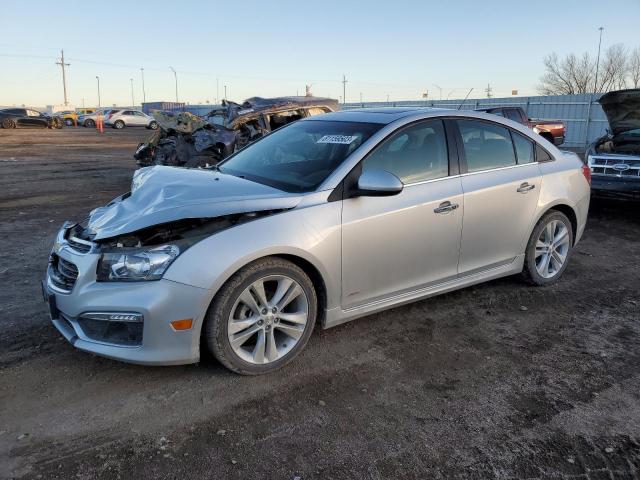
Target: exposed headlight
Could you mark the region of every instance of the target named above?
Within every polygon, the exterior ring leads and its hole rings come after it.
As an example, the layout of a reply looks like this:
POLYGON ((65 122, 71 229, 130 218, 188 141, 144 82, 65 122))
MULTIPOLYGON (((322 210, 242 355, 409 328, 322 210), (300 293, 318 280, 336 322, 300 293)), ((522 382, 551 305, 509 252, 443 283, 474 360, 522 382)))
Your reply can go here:
POLYGON ((181 252, 178 246, 171 244, 152 248, 134 249, 124 249, 120 251, 106 252, 101 255, 97 270, 97 281, 147 281, 160 279, 170 265, 181 252))

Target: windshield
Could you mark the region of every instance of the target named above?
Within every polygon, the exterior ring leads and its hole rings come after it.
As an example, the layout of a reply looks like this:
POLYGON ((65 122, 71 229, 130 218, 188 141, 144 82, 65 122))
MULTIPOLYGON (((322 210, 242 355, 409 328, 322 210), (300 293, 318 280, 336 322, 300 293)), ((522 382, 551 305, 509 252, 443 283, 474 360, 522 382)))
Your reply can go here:
POLYGON ((220 165, 220 171, 278 188, 290 192, 307 192, 315 190, 346 158, 374 133, 380 129, 382 124, 352 123, 336 121, 307 121, 296 122, 275 131, 271 134, 243 149, 220 165))

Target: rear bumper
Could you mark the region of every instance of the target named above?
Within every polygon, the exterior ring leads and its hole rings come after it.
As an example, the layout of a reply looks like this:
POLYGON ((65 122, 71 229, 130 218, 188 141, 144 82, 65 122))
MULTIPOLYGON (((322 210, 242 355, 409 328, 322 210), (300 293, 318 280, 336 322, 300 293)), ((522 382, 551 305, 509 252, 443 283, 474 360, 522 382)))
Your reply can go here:
POLYGON ((591 191, 594 196, 620 198, 634 200, 640 200, 640 179, 629 179, 621 177, 592 175, 591 191))

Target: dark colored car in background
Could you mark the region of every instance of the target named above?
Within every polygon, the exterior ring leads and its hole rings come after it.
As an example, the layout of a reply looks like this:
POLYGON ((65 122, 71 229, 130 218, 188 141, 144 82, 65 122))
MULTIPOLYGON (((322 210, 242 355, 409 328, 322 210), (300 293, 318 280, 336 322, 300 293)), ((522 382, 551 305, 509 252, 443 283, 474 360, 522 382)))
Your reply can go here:
POLYGON ((588 147, 585 156, 592 173, 592 191, 593 195, 640 200, 640 89, 630 89, 605 93, 598 101, 601 105, 607 117, 609 124, 608 133, 598 139, 588 147))
POLYGON ((497 107, 488 107, 475 110, 493 114, 507 118, 521 124, 526 125, 551 143, 558 146, 565 142, 565 134, 566 128, 563 122, 559 120, 530 119, 521 107, 512 107, 501 106, 497 107))
POLYGON ((62 122, 60 118, 56 117, 52 117, 46 114, 33 109, 25 108, 9 108, 0 110, 0 127, 7 129, 20 128, 61 128, 62 122))
POLYGON ((158 165, 192 167, 214 165, 231 154, 274 130, 297 120, 311 116, 339 110, 339 102, 334 99, 305 96, 269 98, 253 97, 246 100, 241 104, 223 100, 222 105, 214 109, 203 118, 186 112, 173 112, 157 111, 152 114, 159 127, 147 142, 139 144, 134 156, 140 166, 158 165))

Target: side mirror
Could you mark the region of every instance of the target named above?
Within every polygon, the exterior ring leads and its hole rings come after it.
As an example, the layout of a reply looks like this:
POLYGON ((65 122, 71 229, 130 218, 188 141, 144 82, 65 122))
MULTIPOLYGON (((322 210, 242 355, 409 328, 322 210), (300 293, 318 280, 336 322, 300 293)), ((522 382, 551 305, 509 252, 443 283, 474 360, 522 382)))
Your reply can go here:
POLYGON ((398 177, 387 171, 379 169, 364 170, 359 178, 357 183, 356 196, 391 196, 399 194, 403 189, 404 185, 398 177))

